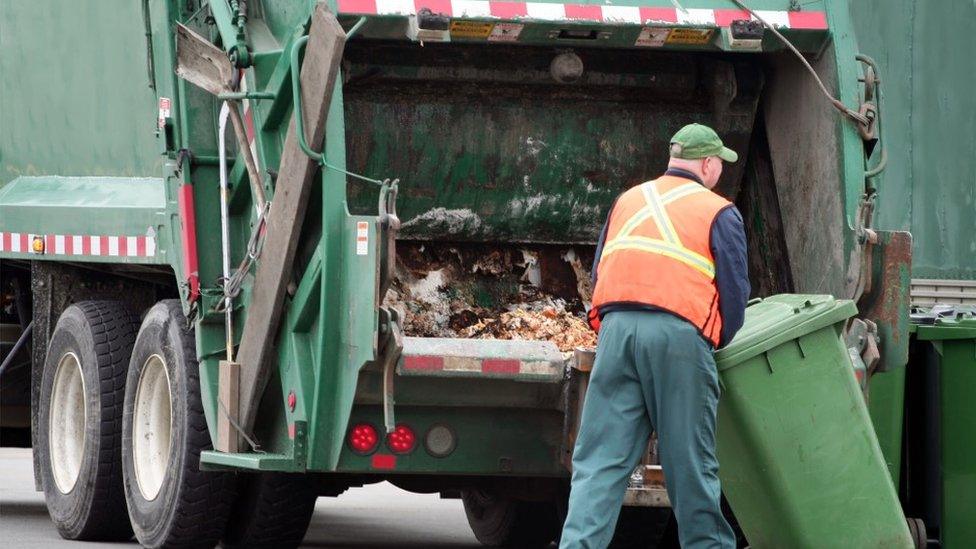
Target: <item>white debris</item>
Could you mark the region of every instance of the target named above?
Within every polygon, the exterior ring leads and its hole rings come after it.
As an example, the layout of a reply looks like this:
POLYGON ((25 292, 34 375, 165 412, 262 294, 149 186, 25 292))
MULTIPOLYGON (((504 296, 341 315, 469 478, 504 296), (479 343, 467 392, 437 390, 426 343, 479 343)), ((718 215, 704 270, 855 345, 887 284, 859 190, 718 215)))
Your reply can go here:
POLYGON ((450 234, 473 233, 479 232, 484 228, 482 220, 476 213, 469 209, 449 209, 442 207, 436 207, 403 223, 401 228, 407 232, 412 228, 421 229, 428 233, 434 232, 450 234))

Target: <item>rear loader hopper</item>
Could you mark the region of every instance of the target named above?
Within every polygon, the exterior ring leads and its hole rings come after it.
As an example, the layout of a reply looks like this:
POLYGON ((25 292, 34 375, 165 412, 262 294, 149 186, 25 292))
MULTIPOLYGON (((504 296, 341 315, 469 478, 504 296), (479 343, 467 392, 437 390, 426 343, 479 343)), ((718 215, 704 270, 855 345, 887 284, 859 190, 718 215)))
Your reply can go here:
MULTIPOLYGON (((897 310, 908 298, 901 284, 911 258, 909 235, 871 230, 876 176, 884 166, 880 87, 872 60, 858 54, 844 1, 751 0, 749 8, 728 0, 624 0, 614 3, 341 0, 337 3, 220 0, 149 0, 134 8, 62 6, 40 18, 53 39, 40 43, 31 8, 6 7, 6 40, 23 46, 0 54, 0 69, 26 85, 3 84, 3 108, 25 138, 3 141, 0 199, 0 254, 5 276, 34 289, 21 324, 33 321, 31 392, 36 477, 62 536, 83 539, 127 538, 130 527, 147 547, 193 539, 233 544, 298 543, 316 497, 384 479, 410 490, 463 498, 471 525, 482 542, 521 546, 552 541, 558 534, 576 423, 596 340, 585 324, 595 243, 616 195, 664 172, 670 136, 687 122, 712 126, 741 159, 726 166, 717 192, 736 203, 746 222, 753 293, 759 297, 785 293, 828 294, 857 302, 862 315, 851 323, 873 338, 853 354, 872 371, 905 363, 908 325, 897 310), (69 72, 57 102, 35 94, 40 60, 76 41, 85 43, 76 60, 115 72, 125 100, 98 102, 108 84, 98 70, 69 72), (122 447, 120 470, 113 478, 95 457, 101 444, 122 447), (50 429, 51 409, 67 406, 73 429, 50 429), (278 515, 282 500, 299 511, 290 523, 278 515), (70 467, 52 467, 51 452, 71 456, 70 467), (110 351, 98 346, 106 329, 117 335, 110 351), (88 478, 97 489, 84 493, 67 487, 88 478), (108 493, 122 512, 101 516, 108 493), (94 381, 111 375, 116 384, 111 395, 94 381), (184 522, 193 509, 209 510, 206 517, 184 522), (186 483, 211 487, 193 493, 186 483)), ((667 518, 667 502, 651 442, 644 470, 635 475, 619 533, 667 518)))

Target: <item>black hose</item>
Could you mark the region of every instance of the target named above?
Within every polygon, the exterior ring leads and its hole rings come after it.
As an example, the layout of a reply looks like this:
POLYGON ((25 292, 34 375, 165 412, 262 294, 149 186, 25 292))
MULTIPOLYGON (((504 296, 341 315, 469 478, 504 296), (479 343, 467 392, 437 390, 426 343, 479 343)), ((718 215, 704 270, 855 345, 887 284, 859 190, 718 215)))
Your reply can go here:
POLYGON ((34 322, 31 321, 16 342, 11 350, 0 365, 0 377, 7 368, 12 363, 14 358, 25 344, 32 332, 34 322))

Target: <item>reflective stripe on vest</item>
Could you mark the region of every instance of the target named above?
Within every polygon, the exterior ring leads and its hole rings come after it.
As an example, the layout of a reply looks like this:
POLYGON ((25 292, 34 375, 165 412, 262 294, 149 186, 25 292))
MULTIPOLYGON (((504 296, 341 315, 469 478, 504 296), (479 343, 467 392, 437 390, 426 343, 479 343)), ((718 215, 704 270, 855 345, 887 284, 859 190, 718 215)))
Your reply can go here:
POLYGON ((698 183, 682 177, 664 174, 661 178, 631 188, 619 197, 608 219, 606 239, 597 266, 597 278, 588 318, 591 326, 599 331, 602 312, 635 307, 647 306, 669 312, 693 324, 705 339, 717 346, 720 340, 722 321, 718 305, 718 290, 715 284, 716 270, 710 240, 712 226, 719 213, 732 203, 698 183))
POLYGON ((663 255, 681 262, 697 270, 710 279, 714 279, 715 273, 714 263, 709 259, 683 246, 664 206, 679 199, 708 190, 697 183, 693 182, 676 187, 660 196, 651 181, 641 185, 641 190, 646 202, 645 206, 634 214, 622 227, 619 233, 605 244, 602 254, 605 257, 617 251, 628 249, 663 255), (662 238, 658 239, 631 235, 646 220, 653 220, 662 238))

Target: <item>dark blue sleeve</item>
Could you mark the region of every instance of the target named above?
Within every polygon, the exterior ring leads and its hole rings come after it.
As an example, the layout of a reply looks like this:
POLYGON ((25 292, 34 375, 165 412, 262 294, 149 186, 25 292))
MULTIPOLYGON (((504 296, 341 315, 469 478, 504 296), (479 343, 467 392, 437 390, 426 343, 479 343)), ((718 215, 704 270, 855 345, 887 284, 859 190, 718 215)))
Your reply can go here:
POLYGON ((595 252, 594 259, 591 271, 591 276, 592 288, 595 289, 598 275, 598 266, 602 253, 603 248, 605 244, 610 218, 616 203, 616 199, 615 199, 608 213, 599 238, 595 252))
POLYGON ((751 290, 748 274, 747 251, 744 224, 740 213, 734 206, 730 206, 719 213, 712 226, 710 247, 715 261, 715 281, 719 296, 719 306, 722 322, 722 329, 720 337, 720 348, 729 343, 743 324, 745 309, 751 290))

